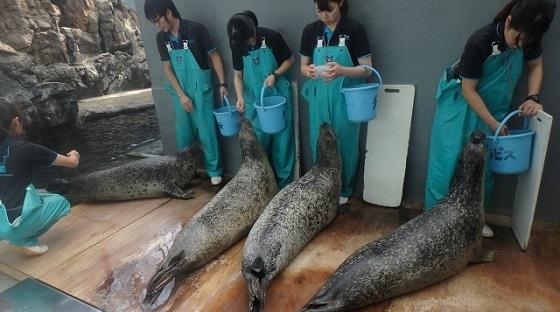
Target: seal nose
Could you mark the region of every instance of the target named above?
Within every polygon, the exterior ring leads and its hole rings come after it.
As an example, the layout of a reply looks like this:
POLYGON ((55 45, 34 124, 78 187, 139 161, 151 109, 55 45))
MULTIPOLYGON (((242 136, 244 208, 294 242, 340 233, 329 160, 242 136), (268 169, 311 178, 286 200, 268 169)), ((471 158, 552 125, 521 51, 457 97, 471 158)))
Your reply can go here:
POLYGON ((485 139, 485 134, 481 131, 477 130, 471 134, 471 142, 474 144, 478 144, 482 143, 485 139))

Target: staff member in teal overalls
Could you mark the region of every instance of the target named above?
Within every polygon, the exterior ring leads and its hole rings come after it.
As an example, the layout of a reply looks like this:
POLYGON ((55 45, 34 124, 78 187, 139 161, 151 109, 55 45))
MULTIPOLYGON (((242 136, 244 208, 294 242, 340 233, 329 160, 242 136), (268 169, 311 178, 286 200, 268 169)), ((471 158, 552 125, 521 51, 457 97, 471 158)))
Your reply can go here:
MULTIPOLYGON (((428 171, 425 193, 425 208, 430 209, 448 193, 449 187, 460 152, 471 132, 476 129, 484 129, 488 134, 494 133, 509 110, 514 90, 523 70, 523 64, 527 63, 528 75, 528 95, 525 100, 519 107, 523 111, 523 115, 530 116, 543 108, 538 98, 543 78, 543 66, 541 37, 548 29, 554 15, 555 5, 554 0, 514 0, 504 7, 492 23, 476 31, 468 40, 461 59, 446 70, 439 84, 437 95, 438 102, 432 128, 430 144, 428 171)), ((484 206, 487 207, 492 195, 493 185, 493 176, 488 161, 485 173, 485 182, 484 206)), ((494 235, 492 231, 486 224, 483 230, 483 236, 490 237, 494 235)), ((502 136, 508 130, 504 129, 502 136)))
MULTIPOLYGON (((286 74, 295 61, 289 48, 280 34, 268 28, 258 27, 258 19, 252 11, 246 11, 235 15, 229 21, 227 27, 232 52, 233 66, 235 71, 234 82, 237 95, 237 109, 241 112, 245 111, 246 117, 250 120, 259 141, 266 150, 280 188, 284 187, 293 180, 293 175, 295 156, 292 96, 291 84, 286 74), (265 84, 274 90, 287 99, 285 115, 287 123, 285 128, 277 134, 267 134, 263 132, 254 105, 255 101, 260 98, 262 88, 265 84)), ((273 92, 270 88, 266 92, 273 92)))
POLYGON ((221 184, 222 169, 220 164, 218 144, 215 123, 213 115, 214 103, 211 73, 208 63, 208 56, 220 82, 220 96, 226 96, 227 92, 222 61, 213 43, 207 30, 203 25, 190 20, 182 19, 174 4, 171 0, 146 0, 144 8, 146 17, 154 23, 161 30, 157 35, 157 44, 163 65, 166 82, 166 88, 171 94, 174 102, 176 121, 176 141, 177 149, 180 150, 194 142, 197 136, 201 143, 205 158, 206 169, 213 185, 221 184))
POLYGON ((41 255, 48 251, 48 246, 39 243, 38 237, 44 233, 60 219, 70 213, 70 203, 63 197, 56 194, 38 193, 31 182, 33 169, 38 166, 60 166, 74 168, 78 166, 80 156, 78 152, 74 150, 70 151, 66 156, 58 154, 42 146, 25 141, 20 138, 23 134, 23 124, 18 110, 13 106, 6 103, 0 103, 0 240, 6 240, 20 251, 29 255, 41 255))
POLYGON ((363 26, 356 21, 347 17, 348 7, 348 0, 314 0, 316 13, 320 20, 306 26, 302 34, 300 50, 301 58, 301 72, 310 79, 303 85, 302 94, 309 105, 310 146, 314 160, 317 156, 316 149, 320 125, 324 122, 331 124, 336 135, 338 148, 342 162, 342 189, 340 195, 340 204, 345 204, 353 191, 359 156, 359 142, 360 124, 351 122, 347 118, 345 98, 340 91, 341 80, 346 76, 345 85, 364 83, 366 77, 370 75, 371 71, 357 65, 363 64, 371 66, 371 51, 367 35, 363 26), (319 78, 317 69, 317 65, 326 65, 327 69, 323 70, 319 78))

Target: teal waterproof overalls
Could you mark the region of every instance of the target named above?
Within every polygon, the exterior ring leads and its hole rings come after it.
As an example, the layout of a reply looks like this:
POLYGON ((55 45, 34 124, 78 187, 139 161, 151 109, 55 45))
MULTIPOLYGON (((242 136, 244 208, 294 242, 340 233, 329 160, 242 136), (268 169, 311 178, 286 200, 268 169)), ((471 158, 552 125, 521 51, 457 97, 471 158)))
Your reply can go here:
POLYGON ((5 207, 0 200, 0 239, 9 241, 11 245, 24 246, 35 246, 39 244, 38 237, 44 233, 60 219, 70 213, 70 203, 63 197, 56 194, 38 193, 31 183, 27 188, 22 210, 22 214, 11 223, 9 222, 5 207))
POLYGON ((215 123, 213 115, 214 101, 211 74, 211 69, 202 70, 188 47, 188 40, 183 40, 181 49, 173 49, 170 41, 166 42, 171 64, 178 82, 182 90, 191 100, 193 104, 193 112, 186 112, 180 102, 179 97, 169 82, 165 80, 165 86, 172 97, 174 105, 176 120, 176 144, 178 151, 193 144, 198 135, 205 157, 205 166, 209 177, 222 176, 222 171, 219 158, 219 151, 215 123))
POLYGON ((295 160, 295 152, 292 95, 292 90, 290 82, 284 74, 277 79, 273 90, 269 88, 265 91, 265 97, 271 93, 277 92, 286 99, 286 108, 284 116, 286 120, 286 127, 281 131, 275 134, 268 134, 263 131, 254 104, 256 100, 260 98, 265 79, 275 70, 279 68, 272 51, 266 44, 266 38, 263 38, 260 48, 249 51, 249 54, 243 57, 243 77, 245 110, 245 114, 255 130, 255 134, 258 140, 265 149, 274 171, 279 187, 282 188, 293 181, 293 171, 295 160))
MULTIPOLYGON (((341 156, 342 166, 342 188, 340 196, 350 197, 353 191, 359 156, 359 142, 360 124, 349 121, 347 116, 345 99, 341 91, 341 84, 344 77, 339 77, 329 82, 325 82, 319 78, 315 80, 308 79, 305 83, 301 93, 309 105, 309 120, 310 144, 313 160, 317 160, 317 147, 320 125, 325 122, 331 124, 336 136, 338 150, 341 156)), ((323 46, 323 40, 319 39, 313 53, 313 64, 322 65, 332 61, 336 62, 342 66, 354 66, 351 56, 342 39, 340 46, 323 46)), ((366 79, 359 79, 345 78, 345 85, 351 85, 364 83, 366 79)))
MULTIPOLYGON (((452 179, 462 148, 466 143, 472 131, 479 129, 485 131, 487 135, 491 134, 491 130, 470 107, 462 94, 461 79, 453 77, 453 67, 449 67, 444 73, 439 83, 437 94, 437 106, 432 128, 429 155, 428 172, 425 191, 425 209, 430 209, 448 193, 452 179)), ((477 90, 490 112, 498 121, 502 120, 509 111, 515 87, 521 75, 523 67, 523 49, 508 49, 503 52, 498 52, 488 57, 483 65, 482 75, 477 85, 477 90)), ((484 204, 486 208, 491 200, 494 185, 493 174, 487 160, 485 171, 485 184, 484 204)))

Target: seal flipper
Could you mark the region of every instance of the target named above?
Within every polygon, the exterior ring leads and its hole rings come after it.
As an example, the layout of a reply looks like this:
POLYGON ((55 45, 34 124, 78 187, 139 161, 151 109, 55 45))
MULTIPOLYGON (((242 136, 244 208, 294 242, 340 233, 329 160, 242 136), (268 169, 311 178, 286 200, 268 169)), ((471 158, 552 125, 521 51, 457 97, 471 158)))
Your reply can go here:
POLYGON ((181 189, 174 181, 165 186, 165 192, 170 196, 174 198, 183 199, 190 199, 194 197, 194 190, 190 189, 186 190, 181 189))
POLYGON ((342 301, 338 300, 332 301, 325 301, 323 302, 319 299, 314 299, 306 304, 299 312, 327 312, 342 311, 346 311, 347 309, 342 301))
POLYGON ((157 299, 167 284, 171 282, 183 269, 181 262, 184 258, 185 254, 183 250, 170 259, 168 263, 164 262, 150 279, 146 286, 146 293, 143 302, 148 305, 153 304, 157 299))

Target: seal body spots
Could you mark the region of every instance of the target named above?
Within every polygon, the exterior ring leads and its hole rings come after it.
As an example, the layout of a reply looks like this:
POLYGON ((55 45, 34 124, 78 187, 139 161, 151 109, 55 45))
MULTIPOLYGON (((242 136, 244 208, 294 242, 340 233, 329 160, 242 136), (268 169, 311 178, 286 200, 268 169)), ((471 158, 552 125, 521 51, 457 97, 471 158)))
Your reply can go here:
POLYGON ((242 157, 242 163, 236 176, 205 206, 189 221, 177 235, 168 255, 161 266, 148 283, 145 303, 153 303, 157 298, 167 283, 181 273, 189 273, 199 268, 213 259, 247 234, 263 210, 278 190, 273 171, 267 159, 265 151, 257 141, 250 124, 246 119, 242 119, 239 137, 241 145, 242 157))
POLYGON ((187 199, 193 197, 193 191, 187 189, 196 172, 196 159, 195 155, 199 149, 197 145, 193 145, 179 152, 176 157, 170 156, 157 156, 134 161, 120 166, 83 175, 72 179, 69 185, 70 189, 70 196, 73 200, 84 201, 116 201, 170 196, 176 198, 187 199))
POLYGON ((435 208, 424 213, 378 240, 369 243, 351 255, 336 271, 319 291, 305 306, 301 311, 346 311, 358 308, 402 294, 423 288, 456 274, 470 262, 493 261, 492 257, 488 258, 483 256, 480 251, 482 238, 481 233, 484 222, 482 207, 482 183, 484 164, 484 133, 475 132, 463 150, 450 192, 435 208))
POLYGON ((285 269, 307 243, 336 217, 338 209, 338 196, 341 186, 341 169, 340 158, 336 145, 336 139, 329 125, 323 124, 320 130, 320 136, 318 142, 318 160, 312 169, 298 181, 293 182, 284 188, 273 198, 255 224, 246 240, 242 264, 242 273, 248 284, 251 311, 261 311, 264 306, 267 286, 274 277, 285 269))

